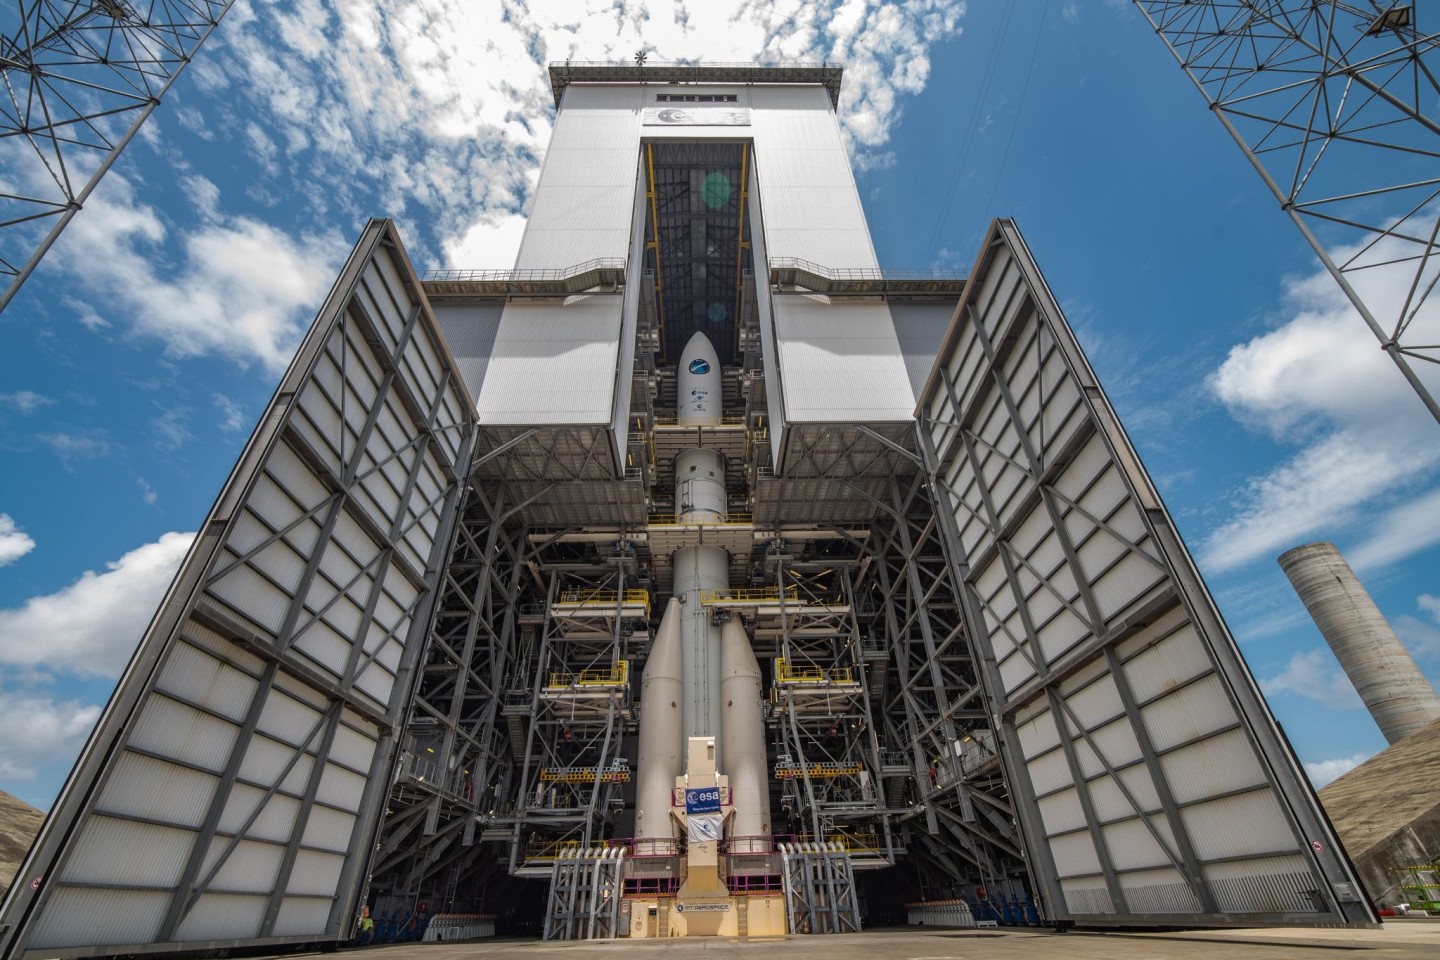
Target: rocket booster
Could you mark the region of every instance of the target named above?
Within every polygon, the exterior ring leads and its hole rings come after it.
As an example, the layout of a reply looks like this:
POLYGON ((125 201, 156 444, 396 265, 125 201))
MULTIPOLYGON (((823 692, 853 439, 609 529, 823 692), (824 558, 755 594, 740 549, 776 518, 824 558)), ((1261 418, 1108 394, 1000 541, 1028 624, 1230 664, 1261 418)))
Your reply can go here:
POLYGON ((730 829, 732 852, 764 852, 768 849, 770 826, 766 747, 764 729, 761 673, 747 634, 737 616, 723 623, 721 634, 720 696, 723 702, 722 724, 725 748, 725 771, 729 777, 734 816, 730 829))
POLYGON ((681 603, 673 597, 666 606, 642 676, 642 708, 639 723, 635 836, 641 839, 667 839, 673 836, 670 813, 674 780, 682 772, 681 704, 683 700, 682 657, 680 642, 681 603))

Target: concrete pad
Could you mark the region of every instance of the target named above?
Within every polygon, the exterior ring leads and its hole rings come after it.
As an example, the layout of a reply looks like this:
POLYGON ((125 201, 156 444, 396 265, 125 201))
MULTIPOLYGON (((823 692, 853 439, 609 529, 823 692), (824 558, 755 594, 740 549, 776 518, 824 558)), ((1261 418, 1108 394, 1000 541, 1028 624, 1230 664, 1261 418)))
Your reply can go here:
POLYGON ((723 938, 545 943, 533 940, 480 940, 455 943, 391 945, 344 952, 369 954, 370 960, 598 960, 631 956, 641 960, 690 957, 700 953, 711 960, 770 960, 1012 960, 1234 960, 1239 957, 1267 960, 1337 960, 1337 952, 1360 951, 1370 960, 1434 960, 1440 956, 1440 921, 1391 922, 1376 930, 1274 928, 1147 933, 1051 932, 1047 930, 958 930, 891 928, 850 935, 736 939, 723 938))

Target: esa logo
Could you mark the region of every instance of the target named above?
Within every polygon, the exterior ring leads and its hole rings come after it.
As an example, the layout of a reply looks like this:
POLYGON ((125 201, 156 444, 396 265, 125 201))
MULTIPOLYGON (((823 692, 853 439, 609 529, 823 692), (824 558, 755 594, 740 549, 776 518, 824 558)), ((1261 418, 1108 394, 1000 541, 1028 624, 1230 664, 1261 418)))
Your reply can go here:
POLYGON ((710 364, 704 359, 696 359, 691 361, 688 367, 689 372, 693 374, 701 375, 709 373, 711 369, 710 364))

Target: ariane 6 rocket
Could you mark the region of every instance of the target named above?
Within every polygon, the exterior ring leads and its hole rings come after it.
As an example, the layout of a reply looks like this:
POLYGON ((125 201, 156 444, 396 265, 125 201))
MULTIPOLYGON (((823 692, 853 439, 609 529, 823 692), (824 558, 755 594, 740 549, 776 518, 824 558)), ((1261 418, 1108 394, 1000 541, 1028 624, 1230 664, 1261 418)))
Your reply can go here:
MULTIPOLYGON (((679 547, 671 557, 674 579, 672 595, 663 613, 642 678, 637 771, 636 838, 662 841, 675 836, 678 823, 671 815, 676 779, 685 774, 686 743, 690 737, 714 737, 717 771, 729 777, 732 811, 727 817, 727 838, 767 838, 771 831, 761 676, 751 643, 737 614, 717 625, 701 596, 729 593, 729 556, 723 547, 698 543, 679 547)), ((675 512, 678 525, 722 523, 728 512, 724 457, 719 450, 701 445, 697 445, 675 456, 675 512)), ((715 349, 704 333, 696 333, 683 349, 678 368, 677 417, 680 426, 720 424, 723 403, 721 369, 715 349)))

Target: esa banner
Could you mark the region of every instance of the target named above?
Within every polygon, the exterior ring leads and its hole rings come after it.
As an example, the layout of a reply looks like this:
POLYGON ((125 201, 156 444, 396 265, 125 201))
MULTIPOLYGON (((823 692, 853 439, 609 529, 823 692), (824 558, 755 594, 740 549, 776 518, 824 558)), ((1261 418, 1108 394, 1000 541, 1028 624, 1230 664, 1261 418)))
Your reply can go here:
POLYGON ((692 816, 696 814, 719 813, 720 809, 720 793, 718 787, 686 788, 686 816, 692 816))

